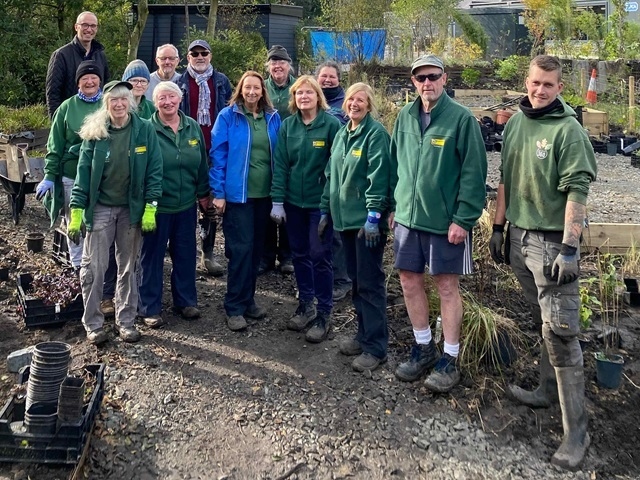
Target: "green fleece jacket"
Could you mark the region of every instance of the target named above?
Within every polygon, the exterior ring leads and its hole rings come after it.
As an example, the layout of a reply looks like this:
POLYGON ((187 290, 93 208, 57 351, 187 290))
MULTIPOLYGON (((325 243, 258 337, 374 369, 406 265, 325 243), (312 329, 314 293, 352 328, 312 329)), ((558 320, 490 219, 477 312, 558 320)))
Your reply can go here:
MULTIPOLYGON (((139 118, 135 113, 130 113, 132 125, 129 156, 130 180, 128 205, 130 212, 130 220, 131 226, 140 223, 144 212, 145 204, 154 201, 159 201, 162 195, 162 157, 155 129, 150 122, 139 118)), ((83 140, 81 148, 76 179, 72 191, 70 203, 71 208, 79 208, 84 210, 83 220, 87 230, 91 231, 93 227, 93 212, 98 199, 100 186, 105 163, 109 158, 110 150, 109 146, 110 142, 109 138, 98 140, 83 140)))
POLYGON ((153 103, 149 100, 143 95, 139 104, 137 112, 139 117, 146 120, 150 120, 152 116, 157 110, 153 103))
POLYGON ((420 112, 422 105, 420 98, 403 108, 397 118, 391 140, 391 157, 394 162, 392 173, 392 186, 395 202, 395 221, 409 228, 443 235, 447 233, 452 222, 467 230, 471 230, 482 213, 486 194, 485 184, 487 172, 486 152, 478 122, 469 110, 443 94, 431 111, 431 121, 423 136, 421 131, 420 112))
POLYGON ((208 180, 209 173, 208 160, 204 139, 201 128, 196 121, 179 111, 180 123, 177 135, 173 132, 172 128, 162 123, 156 111, 152 116, 151 121, 156 130, 163 159, 163 169, 162 196, 158 203, 158 213, 178 213, 193 207, 197 198, 203 198, 209 196, 210 192, 208 180))
POLYGON ((383 214, 379 224, 383 231, 388 230, 386 218, 390 208, 390 173, 391 163, 389 155, 389 147, 390 137, 383 125, 368 114, 353 132, 349 131, 351 120, 340 129, 334 140, 329 163, 325 171, 327 180, 321 200, 320 209, 331 214, 335 231, 342 231, 362 228, 366 221, 369 210, 383 214))
POLYGON ((102 102, 88 103, 75 95, 63 102, 54 114, 47 144, 47 153, 45 157, 44 173, 47 180, 54 181, 62 176, 74 179, 76 175, 80 148, 82 141, 78 133, 86 116, 94 112, 101 106, 102 102))
POLYGON ((279 131, 275 155, 271 195, 273 202, 287 202, 301 208, 319 208, 320 201, 326 181, 325 169, 330 157, 333 141, 336 134, 341 127, 341 123, 334 117, 321 109, 316 117, 308 126, 303 123, 300 112, 287 118, 283 123, 279 131))
POLYGON ((278 86, 270 76, 265 82, 269 97, 274 107, 278 112, 282 121, 283 121, 288 117, 292 115, 288 107, 290 95, 289 89, 295 81, 295 76, 289 75, 288 81, 282 86, 278 86))
POLYGON ((586 133, 575 117, 575 112, 559 97, 562 108, 536 119, 529 118, 521 112, 516 113, 506 124, 503 134, 503 149, 501 155, 501 181, 504 185, 506 205, 506 217, 510 223, 524 229, 552 231, 564 231, 565 225, 564 219, 566 202, 571 201, 582 204, 586 204, 590 183, 596 179, 597 167, 593 149, 586 133))

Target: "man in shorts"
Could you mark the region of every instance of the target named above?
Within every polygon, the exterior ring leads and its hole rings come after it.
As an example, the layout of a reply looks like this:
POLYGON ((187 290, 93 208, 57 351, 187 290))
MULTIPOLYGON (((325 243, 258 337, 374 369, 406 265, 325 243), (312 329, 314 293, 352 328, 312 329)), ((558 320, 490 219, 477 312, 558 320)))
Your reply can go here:
POLYGON ((411 74, 419 98, 403 108, 396 121, 391 142, 391 158, 397 162, 397 170, 392 169, 395 203, 395 211, 390 218, 390 227, 394 229, 395 267, 399 272, 405 302, 415 339, 409 359, 396 368, 396 376, 403 381, 416 381, 434 366, 424 385, 434 392, 448 392, 460 381, 460 373, 457 360, 462 319, 462 303, 459 288, 459 275, 472 273, 471 231, 481 214, 484 206, 487 165, 485 148, 478 122, 469 110, 448 97, 443 91, 447 78, 442 60, 434 55, 426 55, 413 62, 411 74), (429 320, 429 307, 424 278, 426 265, 440 296, 442 324, 444 336, 444 354, 440 356, 432 336, 429 320))

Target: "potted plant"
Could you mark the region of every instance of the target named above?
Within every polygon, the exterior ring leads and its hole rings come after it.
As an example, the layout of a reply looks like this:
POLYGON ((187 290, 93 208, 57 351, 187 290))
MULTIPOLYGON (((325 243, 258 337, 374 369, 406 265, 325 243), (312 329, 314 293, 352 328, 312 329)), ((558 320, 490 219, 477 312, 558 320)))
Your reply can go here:
POLYGON ((624 362, 622 355, 612 352, 619 347, 619 319, 620 297, 619 291, 621 284, 618 280, 616 267, 610 253, 604 253, 599 252, 597 258, 597 264, 599 280, 599 293, 601 308, 602 334, 604 346, 604 351, 595 352, 597 381, 602 388, 617 389, 620 384, 624 362))

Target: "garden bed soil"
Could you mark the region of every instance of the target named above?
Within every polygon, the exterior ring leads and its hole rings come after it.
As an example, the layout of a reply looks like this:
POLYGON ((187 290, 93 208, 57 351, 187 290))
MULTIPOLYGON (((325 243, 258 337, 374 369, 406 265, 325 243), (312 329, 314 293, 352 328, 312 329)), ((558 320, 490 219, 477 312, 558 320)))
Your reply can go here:
MULTIPOLYGON (((618 391, 602 390, 596 385, 594 352, 598 347, 596 321, 585 358, 587 405, 592 443, 580 472, 567 473, 549 464, 549 459, 561 441, 562 427, 559 407, 536 411, 516 404, 505 395, 505 386, 512 381, 528 388, 537 385, 538 333, 531 331, 529 313, 518 292, 499 289, 501 277, 494 271, 486 282, 483 302, 495 309, 504 309, 527 333, 529 345, 516 362, 499 373, 486 371, 473 378, 465 374, 461 383, 448 395, 432 395, 420 382, 402 383, 394 378, 394 369, 406 356, 413 338, 397 279, 391 267, 392 254, 388 248, 384 264, 388 274, 390 346, 388 363, 368 376, 352 372, 349 359, 338 354, 338 338, 355 333, 355 321, 349 297, 335 306, 333 331, 326 342, 316 345, 305 343, 303 334, 287 331, 284 324, 296 307, 294 280, 273 271, 259 278, 257 300, 269 310, 268 318, 237 334, 227 329, 222 304, 227 278, 212 278, 199 271, 197 283, 202 318, 188 322, 168 313, 168 325, 159 331, 140 327, 144 335, 140 344, 125 344, 115 337, 112 319, 105 323, 111 340, 101 349, 88 345, 80 321, 70 321, 60 328, 28 331, 16 313, 16 275, 49 266, 54 233, 48 233, 44 253, 27 254, 23 238, 28 231, 45 231, 49 223, 42 206, 29 196, 18 227, 12 224, 6 203, 0 214, 0 262, 10 270, 10 279, 0 283, 0 356, 47 339, 72 344, 72 368, 91 363, 106 363, 106 392, 84 468, 84 479, 380 479, 399 478, 459 479, 504 478, 533 479, 640 479, 640 362, 640 309, 629 309, 620 315, 626 375, 618 391)), ((629 158, 598 155, 600 179, 592 188, 589 210, 591 221, 639 222, 639 170, 627 166, 629 158)), ((72 468, 17 464, 0 464, 0 479, 47 480, 68 478, 72 468)), ((0 362, 0 398, 7 399, 16 377, 6 371, 6 362, 0 362)), ((489 155, 489 185, 497 186, 497 154, 489 155)), ((165 284, 165 310, 170 311, 169 280, 169 259, 165 284)), ((218 239, 216 250, 222 256, 222 239, 218 239)))

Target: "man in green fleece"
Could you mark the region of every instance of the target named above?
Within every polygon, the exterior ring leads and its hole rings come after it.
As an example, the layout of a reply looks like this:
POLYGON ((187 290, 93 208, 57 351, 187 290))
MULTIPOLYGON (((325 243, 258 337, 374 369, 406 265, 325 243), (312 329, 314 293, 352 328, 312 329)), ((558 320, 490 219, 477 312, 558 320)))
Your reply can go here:
POLYGON ((583 355, 576 336, 579 331, 579 243, 586 215, 586 203, 590 182, 595 181, 597 168, 593 149, 585 132, 576 119, 576 114, 559 96, 563 89, 561 78, 562 66, 556 57, 541 55, 531 61, 526 81, 527 95, 520 103, 520 112, 513 116, 505 126, 496 211, 490 246, 491 255, 496 263, 509 262, 523 289, 524 294, 533 309, 541 312, 543 345, 541 350, 539 387, 531 393, 513 385, 508 390, 516 400, 531 407, 547 407, 559 397, 563 421, 564 435, 562 443, 550 462, 566 469, 576 469, 581 462, 590 443, 584 399, 583 355), (503 234, 507 219, 509 223, 505 254, 503 234))
POLYGON ((460 373, 458 365, 459 341, 463 313, 458 276, 472 272, 471 231, 483 211, 487 168, 486 153, 478 122, 469 110, 449 98, 443 91, 447 78, 442 60, 434 55, 426 55, 416 60, 412 66, 412 81, 419 95, 417 99, 403 108, 396 121, 391 142, 391 158, 397 161, 397 169, 392 169, 396 212, 390 219, 390 225, 394 230, 395 267, 399 272, 404 298, 415 339, 409 359, 397 367, 395 374, 401 381, 416 381, 434 366, 425 383, 426 387, 435 392, 448 392, 460 381, 460 373), (441 302, 441 313, 444 338, 444 354, 440 357, 430 330, 428 298, 425 291, 425 266, 435 282, 441 302))

